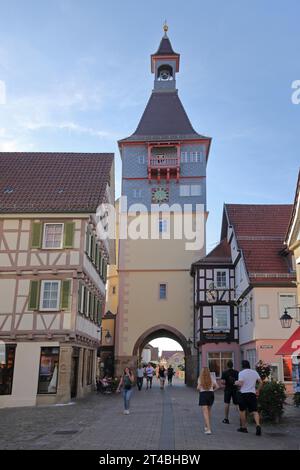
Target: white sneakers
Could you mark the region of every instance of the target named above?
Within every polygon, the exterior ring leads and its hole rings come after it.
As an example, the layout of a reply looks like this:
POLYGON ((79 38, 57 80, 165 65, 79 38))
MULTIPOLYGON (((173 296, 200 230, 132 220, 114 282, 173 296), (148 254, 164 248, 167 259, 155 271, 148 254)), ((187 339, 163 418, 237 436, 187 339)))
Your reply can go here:
POLYGON ((125 415, 129 415, 130 414, 129 410, 124 410, 123 414, 125 415))
POLYGON ((208 435, 212 434, 211 431, 212 430, 209 430, 206 426, 204 429, 204 433, 208 435))

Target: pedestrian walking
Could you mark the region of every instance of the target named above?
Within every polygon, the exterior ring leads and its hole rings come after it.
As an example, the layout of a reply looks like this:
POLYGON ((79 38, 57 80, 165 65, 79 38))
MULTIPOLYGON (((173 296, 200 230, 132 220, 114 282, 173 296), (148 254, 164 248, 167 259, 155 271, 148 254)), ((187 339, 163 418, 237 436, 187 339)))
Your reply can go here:
POLYGON ((145 372, 145 368, 140 364, 139 364, 136 372, 137 382, 138 390, 141 391, 143 385, 143 381, 145 372))
POLYGON ((249 361, 243 359, 242 364, 242 370, 239 374, 238 379, 234 384, 240 387, 239 394, 239 404, 241 427, 236 431, 246 433, 248 432, 247 428, 246 411, 253 414, 254 419, 256 424, 256 435, 259 436, 261 435, 260 417, 259 416, 257 404, 257 396, 259 393, 262 386, 262 381, 257 371, 251 369, 249 361), (258 389, 256 391, 256 384, 259 383, 258 389))
POLYGON ((221 382, 224 387, 224 393, 225 413, 225 417, 223 420, 223 424, 229 424, 229 413, 231 400, 236 407, 238 404, 238 387, 234 384, 238 380, 239 372, 233 368, 233 363, 230 359, 227 363, 228 370, 223 371, 221 378, 221 382))
POLYGON ((123 389, 124 409, 124 414, 129 415, 130 413, 130 401, 132 393, 132 389, 134 382, 134 376, 130 368, 126 367, 124 370, 123 376, 121 377, 117 390, 118 394, 120 392, 121 388, 123 389))
POLYGON ((152 389, 152 383, 154 371, 154 369, 151 364, 152 363, 148 363, 147 367, 146 368, 146 382, 147 380, 146 390, 148 390, 148 388, 152 389))
POLYGON ((158 377, 160 381, 160 389, 163 390, 165 385, 166 374, 166 370, 164 366, 162 364, 159 368, 158 373, 158 377))
POLYGON ((167 370, 168 384, 168 385, 172 385, 172 383, 173 377, 175 373, 173 368, 170 364, 167 370))
POLYGON ((205 434, 211 434, 211 408, 214 402, 214 392, 218 387, 214 376, 212 376, 208 367, 203 367, 199 376, 198 381, 197 389, 199 392, 199 406, 201 406, 205 424, 204 430, 205 434))

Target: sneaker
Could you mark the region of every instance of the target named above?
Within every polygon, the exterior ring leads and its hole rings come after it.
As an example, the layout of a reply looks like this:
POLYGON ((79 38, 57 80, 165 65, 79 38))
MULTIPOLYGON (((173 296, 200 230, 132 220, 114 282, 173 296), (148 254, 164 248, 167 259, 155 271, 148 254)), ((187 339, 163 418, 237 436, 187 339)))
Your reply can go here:
POLYGON ((225 418, 222 422, 225 424, 230 424, 228 419, 225 418))
POLYGON ((241 427, 236 430, 239 432, 244 433, 248 433, 248 432, 247 428, 241 427))
POLYGON ((211 435, 212 434, 211 430, 207 429, 206 429, 204 433, 207 435, 211 435))
POLYGON ((129 410, 124 410, 124 414, 127 415, 129 415, 130 414, 129 410))
POLYGON ((261 436, 261 432, 262 434, 261 430, 261 426, 257 425, 259 426, 256 426, 256 434, 257 436, 261 436))

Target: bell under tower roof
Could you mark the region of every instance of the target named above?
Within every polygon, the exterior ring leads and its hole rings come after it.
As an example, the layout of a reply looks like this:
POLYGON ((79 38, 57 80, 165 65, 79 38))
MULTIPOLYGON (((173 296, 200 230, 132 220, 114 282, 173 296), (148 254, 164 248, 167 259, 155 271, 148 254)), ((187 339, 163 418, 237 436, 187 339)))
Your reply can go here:
MULTIPOLYGON (((181 102, 176 88, 169 86, 163 89, 155 87, 146 106, 139 123, 134 133, 129 137, 119 140, 119 144, 129 142, 150 141, 168 141, 197 140, 211 140, 210 138, 199 134, 195 131, 181 102)), ((163 59, 167 59, 167 63, 173 64, 174 70, 174 78, 179 69, 179 61, 180 55, 173 50, 171 43, 167 35, 168 27, 165 22, 164 27, 164 34, 156 53, 151 55, 151 66, 152 72, 156 71, 158 63, 163 59)), ((175 79, 168 83, 174 83, 175 87, 175 79)))

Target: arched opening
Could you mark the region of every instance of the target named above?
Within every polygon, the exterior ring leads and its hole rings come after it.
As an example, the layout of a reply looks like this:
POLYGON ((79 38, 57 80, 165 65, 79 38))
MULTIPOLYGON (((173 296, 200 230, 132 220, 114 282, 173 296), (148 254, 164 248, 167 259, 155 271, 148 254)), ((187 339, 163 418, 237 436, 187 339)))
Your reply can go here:
POLYGON ((167 80, 173 80, 173 69, 171 65, 166 64, 158 67, 157 72, 157 79, 160 80, 164 81, 167 80))
POLYGON ((188 339, 180 332, 171 326, 160 324, 153 327, 144 332, 137 340, 134 346, 133 351, 133 357, 135 357, 137 362, 141 360, 143 351, 148 344, 152 341, 158 338, 168 338, 173 340, 177 342, 181 347, 184 353, 184 364, 185 362, 184 370, 185 368, 184 380, 186 384, 191 384, 193 381, 192 376, 192 372, 189 366, 191 362, 191 341, 188 339))

